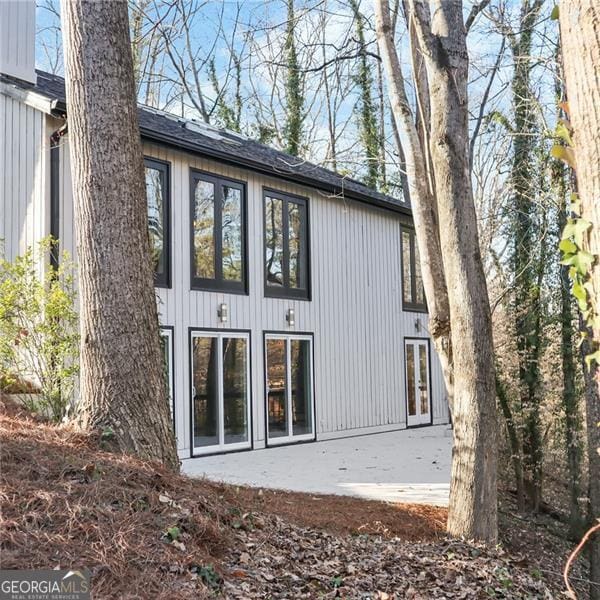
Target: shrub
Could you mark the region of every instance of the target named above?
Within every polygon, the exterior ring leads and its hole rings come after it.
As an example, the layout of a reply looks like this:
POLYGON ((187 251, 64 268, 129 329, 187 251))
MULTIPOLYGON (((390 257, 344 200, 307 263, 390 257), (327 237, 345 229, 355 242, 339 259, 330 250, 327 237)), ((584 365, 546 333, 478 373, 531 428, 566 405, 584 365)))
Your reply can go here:
POLYGON ((11 262, 0 258, 0 388, 7 393, 17 390, 38 391, 37 405, 27 407, 50 415, 55 420, 61 420, 67 412, 78 369, 78 352, 79 348, 78 317, 75 307, 74 266, 68 255, 63 252, 58 269, 47 263, 50 252, 56 248, 56 242, 47 237, 11 262))

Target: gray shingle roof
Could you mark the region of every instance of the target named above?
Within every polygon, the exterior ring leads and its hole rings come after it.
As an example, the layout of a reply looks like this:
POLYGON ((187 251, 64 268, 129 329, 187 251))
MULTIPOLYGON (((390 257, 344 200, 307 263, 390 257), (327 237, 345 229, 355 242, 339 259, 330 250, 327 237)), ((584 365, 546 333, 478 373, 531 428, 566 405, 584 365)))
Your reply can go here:
MULTIPOLYGON (((173 115, 144 106, 139 106, 139 122, 142 138, 218 160, 223 162, 319 189, 327 193, 339 195, 400 213, 411 214, 410 207, 403 202, 375 190, 360 182, 270 147, 236 133, 173 115)), ((37 85, 2 77, 2 79, 23 89, 33 91, 55 101, 57 112, 66 112, 65 87, 64 78, 37 70, 37 85)))

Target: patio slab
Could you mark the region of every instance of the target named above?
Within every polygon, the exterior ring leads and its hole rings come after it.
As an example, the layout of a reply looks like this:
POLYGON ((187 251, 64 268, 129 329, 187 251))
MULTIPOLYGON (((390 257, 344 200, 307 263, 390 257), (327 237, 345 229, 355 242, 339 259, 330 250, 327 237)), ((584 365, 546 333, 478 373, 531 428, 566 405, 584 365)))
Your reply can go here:
POLYGON ((182 471, 191 476, 204 476, 210 480, 260 487, 319 494, 339 494, 384 501, 420 503, 444 506, 448 505, 452 439, 447 425, 390 432, 340 439, 189 459, 183 461, 182 471))

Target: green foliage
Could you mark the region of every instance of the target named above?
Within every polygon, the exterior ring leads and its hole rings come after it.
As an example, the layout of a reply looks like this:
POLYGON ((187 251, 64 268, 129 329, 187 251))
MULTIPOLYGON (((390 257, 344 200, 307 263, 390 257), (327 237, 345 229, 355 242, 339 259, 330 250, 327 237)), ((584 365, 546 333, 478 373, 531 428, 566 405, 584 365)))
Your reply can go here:
POLYGON ((32 381, 39 392, 39 399, 29 409, 42 411, 57 421, 65 417, 78 369, 78 352, 79 348, 78 317, 75 307, 74 268, 66 253, 61 257, 60 266, 55 268, 46 263, 51 251, 56 249, 56 243, 47 237, 34 248, 30 248, 12 262, 0 259, 0 367, 3 377, 0 383, 5 391, 9 391, 9 385, 17 381, 32 381))
MULTIPOLYGON (((587 235, 593 224, 580 216, 580 201, 577 194, 572 194, 568 212, 571 214, 562 232, 559 246, 562 256, 561 264, 569 266, 569 277, 572 282, 572 293, 577 302, 580 313, 585 323, 588 328, 597 329, 600 324, 600 315, 594 300, 593 290, 590 279, 592 270, 598 257, 584 249, 587 235)), ((565 163, 572 168, 576 167, 571 134, 571 126, 567 120, 560 119, 554 132, 555 143, 551 150, 552 157, 565 163)), ((585 358, 588 367, 594 362, 600 364, 600 350, 596 349, 585 358)), ((561 103, 561 107, 568 115, 569 109, 567 103, 561 103)))
POLYGON ((286 140, 286 152, 297 157, 300 152, 303 131, 304 109, 303 81, 295 44, 295 31, 296 21, 294 11, 294 0, 288 0, 287 21, 285 44, 285 52, 287 71, 287 78, 285 86, 286 98, 286 110, 284 132, 286 140))
POLYGON ((358 108, 359 116, 359 126, 360 138, 367 157, 367 174, 364 179, 365 183, 371 187, 376 188, 380 180, 379 156, 380 140, 375 107, 372 96, 372 90, 373 82, 366 52, 366 45, 364 31, 364 17, 360 11, 357 0, 350 0, 350 6, 354 15, 357 37, 360 48, 359 53, 358 70, 354 77, 360 96, 358 108))
POLYGON ((177 526, 173 526, 173 527, 168 528, 166 534, 170 541, 175 541, 179 538, 180 534, 180 530, 177 526))
POLYGON ((214 56, 210 61, 208 67, 209 78, 216 96, 216 106, 217 118, 224 127, 232 131, 239 132, 241 131, 240 125, 242 109, 241 88, 241 64, 239 58, 235 52, 232 52, 232 59, 235 76, 235 92, 234 97, 231 102, 226 94, 226 90, 221 87, 218 80, 214 56))
POLYGON ((216 589, 220 587, 222 583, 222 580, 211 564, 206 565, 193 565, 190 567, 190 571, 195 574, 209 587, 213 589, 216 589))

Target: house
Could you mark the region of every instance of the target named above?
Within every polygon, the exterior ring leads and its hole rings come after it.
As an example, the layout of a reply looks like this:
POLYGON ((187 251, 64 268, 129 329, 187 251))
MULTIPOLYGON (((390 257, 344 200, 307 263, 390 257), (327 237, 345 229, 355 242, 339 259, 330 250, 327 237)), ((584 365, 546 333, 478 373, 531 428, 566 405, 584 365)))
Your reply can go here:
MULTIPOLYGON (((182 458, 401 429, 410 426, 448 423, 449 415, 441 368, 431 343, 410 207, 357 181, 273 149, 232 132, 141 106, 139 116, 146 166, 149 228, 156 274, 156 288, 179 454, 182 458)), ((0 226, 6 257, 13 257, 50 233, 76 258, 67 112, 63 78, 34 70, 33 51, 5 52, 0 63, 0 120, 2 124, 0 226)), ((30 3, 8 2, 4 10, 22 11, 27 22, 30 3)), ((33 33, 11 36, 9 43, 33 46, 33 33)))

